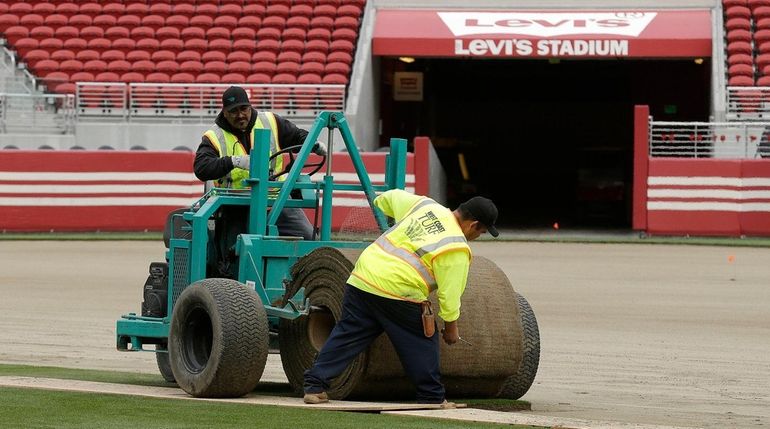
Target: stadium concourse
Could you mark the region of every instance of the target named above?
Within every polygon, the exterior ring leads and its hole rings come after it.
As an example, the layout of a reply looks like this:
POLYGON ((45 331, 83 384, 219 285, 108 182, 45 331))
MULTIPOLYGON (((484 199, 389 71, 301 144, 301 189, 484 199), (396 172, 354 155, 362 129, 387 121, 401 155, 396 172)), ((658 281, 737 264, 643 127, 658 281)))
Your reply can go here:
MULTIPOLYGON (((710 220, 696 222, 691 230, 671 221, 650 229, 645 219, 670 212, 732 218, 746 212, 767 213, 769 199, 764 197, 770 175, 763 163, 751 178, 735 176, 724 187, 679 191, 677 182, 658 190, 639 186, 651 172, 640 169, 639 156, 739 161, 770 157, 770 144, 764 131, 767 113, 760 85, 766 85, 769 6, 766 0, 583 1, 477 1, 471 6, 461 1, 329 0, 224 0, 67 2, 22 0, 0 3, 0 32, 4 35, 0 150, 193 150, 218 109, 218 96, 228 84, 244 84, 258 108, 275 111, 307 129, 320 110, 344 110, 359 148, 372 152, 388 146, 390 138, 429 137, 446 179, 441 199, 452 205, 477 192, 500 201, 503 225, 541 228, 557 222, 565 228, 609 227, 663 233, 738 235, 770 234, 770 224, 720 227, 710 220), (648 135, 640 134, 636 106, 648 106, 648 135), (660 196, 683 204, 647 204, 660 196)), ((670 176, 685 177, 687 173, 672 171, 670 176)))

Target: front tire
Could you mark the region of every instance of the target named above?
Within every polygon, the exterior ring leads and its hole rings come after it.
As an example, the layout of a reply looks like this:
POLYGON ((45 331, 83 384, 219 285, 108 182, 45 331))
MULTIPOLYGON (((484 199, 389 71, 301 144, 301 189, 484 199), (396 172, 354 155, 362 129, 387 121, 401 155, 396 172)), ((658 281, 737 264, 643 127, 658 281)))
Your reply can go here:
POLYGON ((178 299, 173 311, 169 340, 169 355, 173 374, 179 386, 186 392, 195 397, 240 397, 253 390, 261 377, 266 363, 269 341, 268 319, 263 305, 255 291, 236 281, 228 279, 205 279, 188 286, 178 299))

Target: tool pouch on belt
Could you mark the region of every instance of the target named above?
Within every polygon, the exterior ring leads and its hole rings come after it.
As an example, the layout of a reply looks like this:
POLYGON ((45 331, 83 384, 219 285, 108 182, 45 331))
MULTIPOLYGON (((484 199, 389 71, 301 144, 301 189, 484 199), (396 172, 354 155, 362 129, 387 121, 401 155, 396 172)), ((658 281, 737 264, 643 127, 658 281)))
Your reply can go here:
POLYGON ((430 338, 434 335, 435 331, 435 316, 433 311, 431 302, 426 300, 421 303, 422 311, 422 317, 423 329, 425 337, 430 338))

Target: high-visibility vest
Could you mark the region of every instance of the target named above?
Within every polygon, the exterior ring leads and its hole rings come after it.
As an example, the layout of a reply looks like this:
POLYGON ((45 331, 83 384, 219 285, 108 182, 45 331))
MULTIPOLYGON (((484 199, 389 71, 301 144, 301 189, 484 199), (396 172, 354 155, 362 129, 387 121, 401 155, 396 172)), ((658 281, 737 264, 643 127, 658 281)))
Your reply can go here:
MULTIPOLYGON (((214 127, 206 131, 204 134, 218 151, 220 157, 231 156, 239 156, 246 155, 245 148, 235 135, 223 129, 216 124, 214 127)), ((275 116, 270 112, 260 112, 249 135, 253 137, 255 129, 268 129, 271 131, 270 136, 270 155, 280 150, 278 131, 275 116)), ((225 176, 213 182, 216 187, 240 189, 245 187, 243 180, 249 178, 249 171, 239 168, 235 168, 225 176)), ((273 159, 270 167, 272 172, 279 172, 283 167, 283 160, 280 156, 273 159)), ((254 142, 250 141, 250 152, 254 146, 254 142)))
POLYGON ((390 297, 415 302, 423 301, 437 286, 433 268, 433 259, 443 252, 460 250, 468 253, 469 257, 472 253, 467 241, 451 210, 437 203, 430 198, 424 197, 411 208, 408 214, 382 235, 360 255, 355 267, 362 266, 377 267, 376 274, 388 279, 398 278, 397 282, 385 282, 381 283, 362 274, 360 270, 353 269, 352 275, 357 277, 370 286, 390 297), (396 288, 389 288, 385 283, 397 283, 396 288), (409 290, 417 287, 419 291, 409 290))

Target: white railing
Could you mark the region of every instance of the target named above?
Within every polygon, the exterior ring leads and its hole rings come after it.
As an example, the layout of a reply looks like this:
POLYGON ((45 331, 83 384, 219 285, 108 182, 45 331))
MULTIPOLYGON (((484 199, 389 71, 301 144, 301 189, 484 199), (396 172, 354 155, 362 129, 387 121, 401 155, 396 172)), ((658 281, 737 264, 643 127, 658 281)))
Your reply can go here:
POLYGON ((727 120, 770 120, 770 87, 727 87, 727 120))
POLYGON ((75 129, 75 109, 74 96, 58 94, 20 94, 0 93, 0 133, 49 134, 73 134, 75 129))
POLYGON ((764 158, 770 157, 770 141, 767 136, 770 131, 770 122, 660 122, 650 121, 649 138, 649 155, 655 157, 727 158, 745 159, 764 158))
MULTIPOLYGON (((90 82, 77 82, 76 87, 75 102, 78 117, 104 120, 115 119, 125 121, 167 120, 168 118, 195 119, 209 121, 221 111, 221 95, 231 84, 169 84, 90 82)), ((343 111, 345 101, 345 85, 241 85, 250 95, 250 101, 258 110, 269 110, 288 117, 314 117, 322 110, 343 111)))

